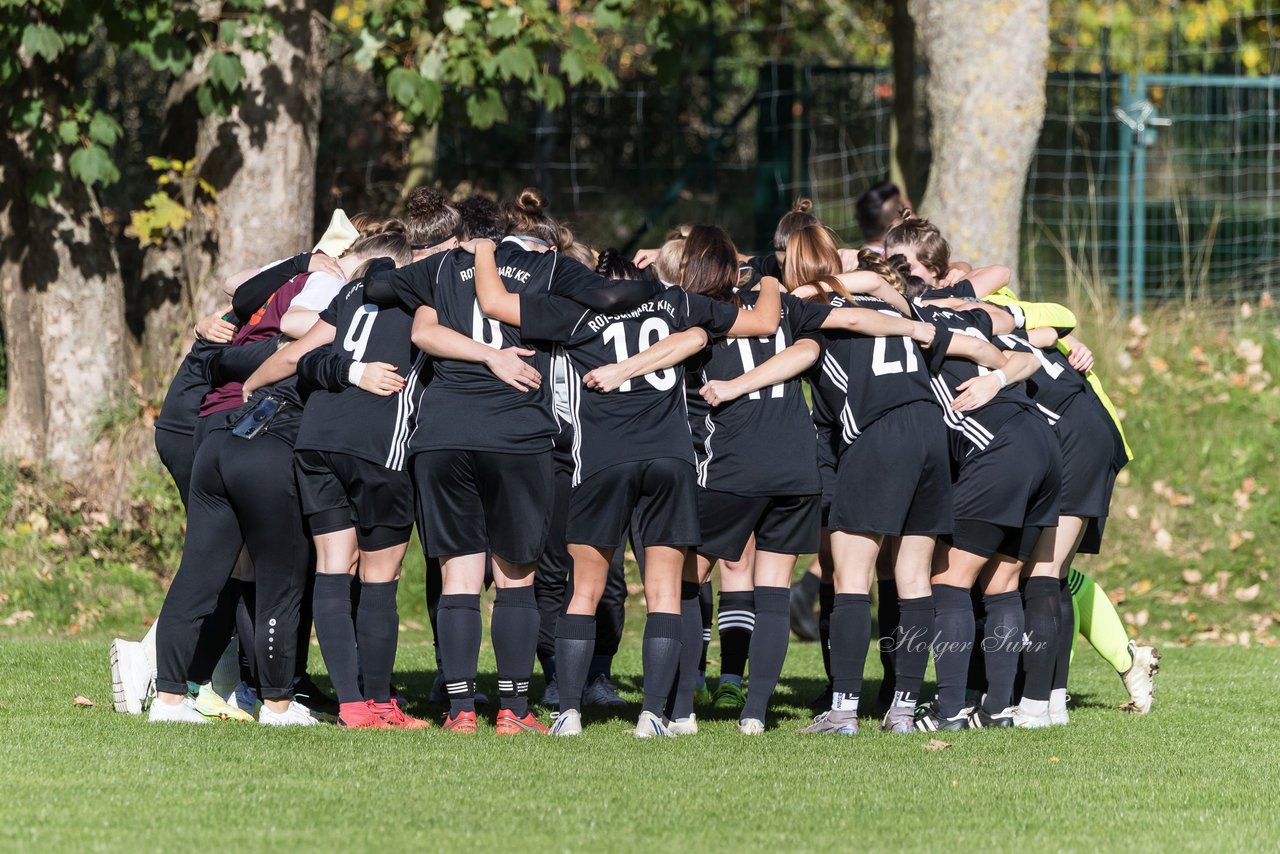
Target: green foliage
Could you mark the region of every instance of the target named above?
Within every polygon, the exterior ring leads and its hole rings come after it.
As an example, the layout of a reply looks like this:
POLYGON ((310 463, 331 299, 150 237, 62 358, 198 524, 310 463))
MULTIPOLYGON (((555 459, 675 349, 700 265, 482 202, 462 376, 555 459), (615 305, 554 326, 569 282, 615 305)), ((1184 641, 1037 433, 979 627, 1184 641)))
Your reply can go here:
POLYGON ((107 186, 119 180, 120 172, 112 152, 123 131, 115 118, 83 95, 83 71, 76 60, 91 41, 144 57, 155 70, 176 76, 189 69, 195 53, 210 45, 215 47, 206 76, 197 89, 197 100, 204 113, 227 113, 240 96, 244 71, 237 52, 265 50, 278 25, 261 0, 225 0, 218 18, 205 18, 200 0, 139 0, 127 3, 110 3, 103 0, 32 0, 0 4, 0 100, 8 106, 3 117, 19 135, 18 141, 27 158, 27 194, 36 205, 45 206, 60 192, 66 174, 92 187, 107 186))
POLYGON ((205 180, 195 173, 195 159, 181 161, 149 156, 147 163, 157 174, 157 190, 148 197, 141 208, 131 212, 130 224, 125 231, 126 235, 137 239, 142 246, 150 244, 159 245, 169 238, 180 237, 193 216, 193 211, 186 206, 188 198, 195 204, 212 206, 217 196, 216 190, 205 180))

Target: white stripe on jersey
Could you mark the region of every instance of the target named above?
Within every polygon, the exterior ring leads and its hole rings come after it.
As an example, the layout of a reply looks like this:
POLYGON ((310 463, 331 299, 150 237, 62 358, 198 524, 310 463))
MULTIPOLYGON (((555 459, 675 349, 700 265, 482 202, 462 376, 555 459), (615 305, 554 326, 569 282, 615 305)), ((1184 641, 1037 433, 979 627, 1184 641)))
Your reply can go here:
POLYGON ((824 355, 823 364, 823 372, 841 392, 847 393, 848 381, 847 374, 843 368, 829 351, 824 355))
POLYGON ((570 362, 566 359, 566 365, 570 375, 567 389, 568 393, 569 411, 574 432, 571 449, 571 453, 574 464, 574 471, 572 476, 571 485, 575 487, 582 483, 582 462, 581 455, 582 433, 582 425, 580 413, 582 380, 570 362))
MULTIPOLYGON (((709 466, 713 456, 711 444, 713 435, 715 431, 715 425, 709 407, 705 422, 707 433, 704 443, 704 449, 703 459, 696 464, 697 483, 699 487, 706 488, 709 474, 709 466)), ((702 370, 700 374, 704 386, 708 381, 706 371, 702 370)), ((682 396, 685 402, 686 410, 686 424, 687 422, 687 396, 682 396)))
POLYGON ((1036 405, 1040 411, 1046 418, 1051 426, 1055 426, 1060 419, 1060 414, 1036 402, 1036 405))
POLYGON ((410 400, 409 419, 413 424, 412 428, 404 438, 400 458, 402 467, 407 451, 420 424, 412 416, 416 413, 426 389, 420 382, 420 373, 424 368, 429 357, 420 350, 414 358, 406 385, 406 389, 401 392, 406 393, 410 387, 414 392, 409 392, 410 400))
POLYGON ((860 436, 862 431, 858 428, 851 409, 847 401, 842 409, 840 417, 843 429, 842 431, 845 442, 851 444, 860 436))
POLYGON ((417 427, 415 416, 418 404, 423 390, 420 386, 420 373, 425 367, 427 355, 419 350, 410 368, 406 384, 399 393, 397 422, 386 467, 396 470, 403 470, 409 442, 417 427))
POLYGON ((939 377, 931 377, 930 384, 943 412, 944 423, 949 428, 963 434, 978 448, 985 449, 991 441, 990 434, 974 421, 951 409, 953 398, 944 380, 939 377))

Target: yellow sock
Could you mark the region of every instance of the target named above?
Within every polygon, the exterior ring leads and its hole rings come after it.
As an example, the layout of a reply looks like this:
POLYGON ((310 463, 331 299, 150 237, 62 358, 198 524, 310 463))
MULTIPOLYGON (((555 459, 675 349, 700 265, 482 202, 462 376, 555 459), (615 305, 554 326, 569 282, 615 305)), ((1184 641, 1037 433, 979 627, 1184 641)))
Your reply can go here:
POLYGON ((1068 585, 1072 593, 1077 630, 1072 638, 1082 634, 1095 650, 1119 673, 1125 673, 1132 665, 1132 659, 1128 649, 1129 640, 1126 629, 1118 613, 1104 591, 1091 579, 1071 567, 1068 576, 1068 585))

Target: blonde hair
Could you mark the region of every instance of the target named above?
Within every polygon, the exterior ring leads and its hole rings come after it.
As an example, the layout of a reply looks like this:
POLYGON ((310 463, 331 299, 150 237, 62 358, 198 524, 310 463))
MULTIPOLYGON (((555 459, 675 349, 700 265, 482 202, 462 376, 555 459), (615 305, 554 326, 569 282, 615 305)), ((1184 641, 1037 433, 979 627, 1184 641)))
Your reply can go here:
POLYGON ((692 227, 688 225, 679 225, 669 232, 665 241, 659 250, 658 256, 653 265, 662 281, 672 284, 680 284, 681 271, 685 247, 685 241, 692 227))
POLYGON ((789 292, 828 276, 834 276, 843 271, 836 241, 829 229, 819 224, 811 224, 792 231, 785 245, 785 258, 783 272, 783 284, 789 292))

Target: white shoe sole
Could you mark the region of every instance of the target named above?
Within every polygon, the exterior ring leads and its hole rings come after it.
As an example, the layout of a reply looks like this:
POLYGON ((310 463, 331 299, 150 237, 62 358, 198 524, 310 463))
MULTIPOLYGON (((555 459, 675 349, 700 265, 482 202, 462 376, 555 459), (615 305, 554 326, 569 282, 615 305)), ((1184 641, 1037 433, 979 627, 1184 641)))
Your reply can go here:
POLYGON ((139 715, 147 709, 153 682, 151 667, 141 643, 117 638, 112 641, 110 648, 110 661, 112 680, 113 707, 117 712, 139 715))
POLYGON ((1159 670, 1162 656, 1158 649, 1130 643, 1132 662, 1130 670, 1120 676, 1130 696, 1130 700, 1121 706, 1122 710, 1138 714, 1148 714, 1154 704, 1154 682, 1159 670))
POLYGON ((761 735, 765 732, 765 726, 763 722, 757 719, 746 719, 738 722, 737 728, 739 733, 750 736, 761 735))

